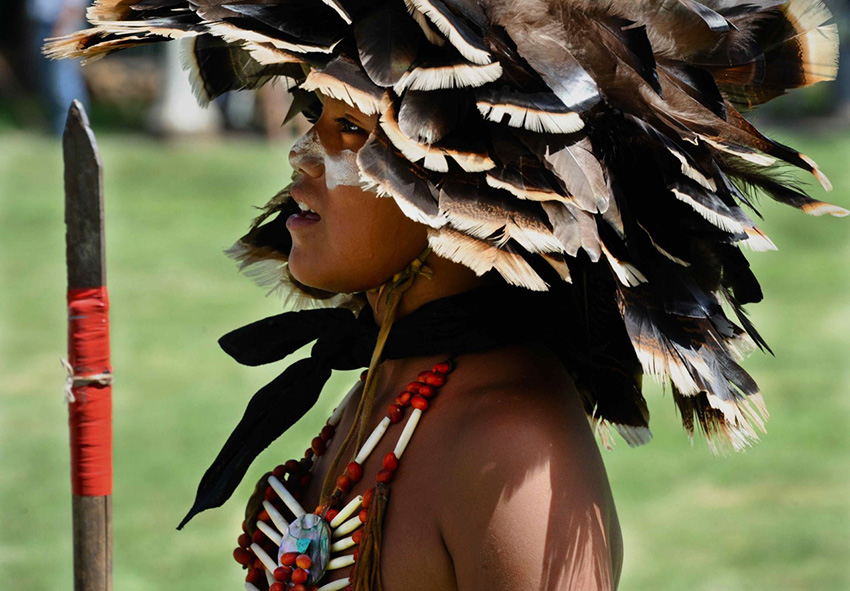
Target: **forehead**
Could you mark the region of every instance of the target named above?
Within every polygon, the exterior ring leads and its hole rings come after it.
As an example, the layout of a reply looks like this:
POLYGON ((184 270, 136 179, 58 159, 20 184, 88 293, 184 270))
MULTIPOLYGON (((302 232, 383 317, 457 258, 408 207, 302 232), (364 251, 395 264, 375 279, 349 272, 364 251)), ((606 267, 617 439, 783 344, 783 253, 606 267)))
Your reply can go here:
POLYGON ((322 110, 323 114, 334 116, 348 115, 355 118, 360 121, 366 122, 376 120, 377 116, 373 115, 371 116, 365 114, 357 108, 341 100, 316 92, 322 104, 322 110))

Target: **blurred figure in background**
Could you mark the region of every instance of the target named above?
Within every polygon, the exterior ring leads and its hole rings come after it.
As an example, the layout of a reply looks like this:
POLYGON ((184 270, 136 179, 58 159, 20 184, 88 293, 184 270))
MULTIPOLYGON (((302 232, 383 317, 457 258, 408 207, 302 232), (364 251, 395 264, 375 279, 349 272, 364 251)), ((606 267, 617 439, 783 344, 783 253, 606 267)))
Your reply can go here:
POLYGON ((88 108, 88 93, 81 72, 79 60, 49 60, 42 55, 41 49, 45 39, 65 35, 85 27, 85 10, 90 0, 26 0, 26 13, 30 22, 31 46, 35 76, 45 106, 51 132, 60 136, 64 128, 67 110, 71 101, 76 98, 88 108))

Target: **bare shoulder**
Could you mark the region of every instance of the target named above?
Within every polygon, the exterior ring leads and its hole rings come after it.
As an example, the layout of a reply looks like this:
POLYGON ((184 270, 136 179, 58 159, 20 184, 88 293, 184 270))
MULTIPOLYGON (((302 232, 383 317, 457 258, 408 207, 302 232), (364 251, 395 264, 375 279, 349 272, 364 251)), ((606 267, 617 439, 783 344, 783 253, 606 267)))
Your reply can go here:
POLYGON ((454 564, 459 590, 510 588, 518 584, 543 589, 614 589, 619 576, 621 549, 619 526, 601 456, 573 382, 561 364, 544 349, 515 347, 463 359, 452 379, 453 389, 446 398, 446 420, 456 435, 446 439, 441 456, 446 477, 440 518, 443 535, 454 564))

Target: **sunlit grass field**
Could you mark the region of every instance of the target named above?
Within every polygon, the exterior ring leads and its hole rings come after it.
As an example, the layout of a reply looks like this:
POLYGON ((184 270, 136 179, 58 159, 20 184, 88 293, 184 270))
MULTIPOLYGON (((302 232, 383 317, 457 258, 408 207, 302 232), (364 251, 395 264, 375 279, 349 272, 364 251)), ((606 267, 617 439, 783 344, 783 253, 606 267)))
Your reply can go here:
MULTIPOLYGON (((343 391, 346 375, 332 383, 318 408, 256 462, 242 487, 224 508, 199 515, 182 533, 174 529, 192 502, 197 481, 238 419, 250 395, 283 368, 241 368, 217 348, 216 339, 230 329, 280 310, 280 305, 235 272, 235 266, 220 253, 243 233, 259 206, 287 182, 286 147, 245 141, 159 143, 142 137, 105 135, 99 139, 105 170, 108 278, 111 297, 115 419, 114 563, 116 591, 241 589, 242 573, 230 557, 250 485, 265 468, 302 451, 343 391)), ((815 219, 766 201, 764 228, 781 250, 749 256, 765 288, 766 302, 752 308, 752 316, 777 356, 756 355, 746 364, 762 386, 772 417, 762 442, 746 453, 717 458, 698 439, 692 446, 681 428, 670 396, 655 387, 648 394, 656 439, 644 448, 631 449, 622 442, 605 456, 625 536, 626 560, 620 588, 625 591, 850 590, 850 369, 850 219, 815 219)), ((11 131, 0 138, 0 588, 71 590, 72 570, 68 440, 60 358, 65 355, 65 273, 61 151, 58 141, 11 131)), ((811 138, 776 133, 816 159, 836 184, 832 201, 850 207, 850 140, 838 132, 811 138)))

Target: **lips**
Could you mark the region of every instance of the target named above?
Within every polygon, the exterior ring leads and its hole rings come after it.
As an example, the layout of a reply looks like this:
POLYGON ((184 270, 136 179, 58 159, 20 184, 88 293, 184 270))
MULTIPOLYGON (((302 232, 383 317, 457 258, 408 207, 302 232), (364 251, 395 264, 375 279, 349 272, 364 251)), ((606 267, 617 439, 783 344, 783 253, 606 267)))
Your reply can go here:
POLYGON ((297 182, 291 193, 294 200, 299 207, 301 211, 290 216, 287 220, 286 225, 289 230, 293 230, 310 226, 316 224, 321 220, 321 216, 313 210, 301 197, 297 182))

